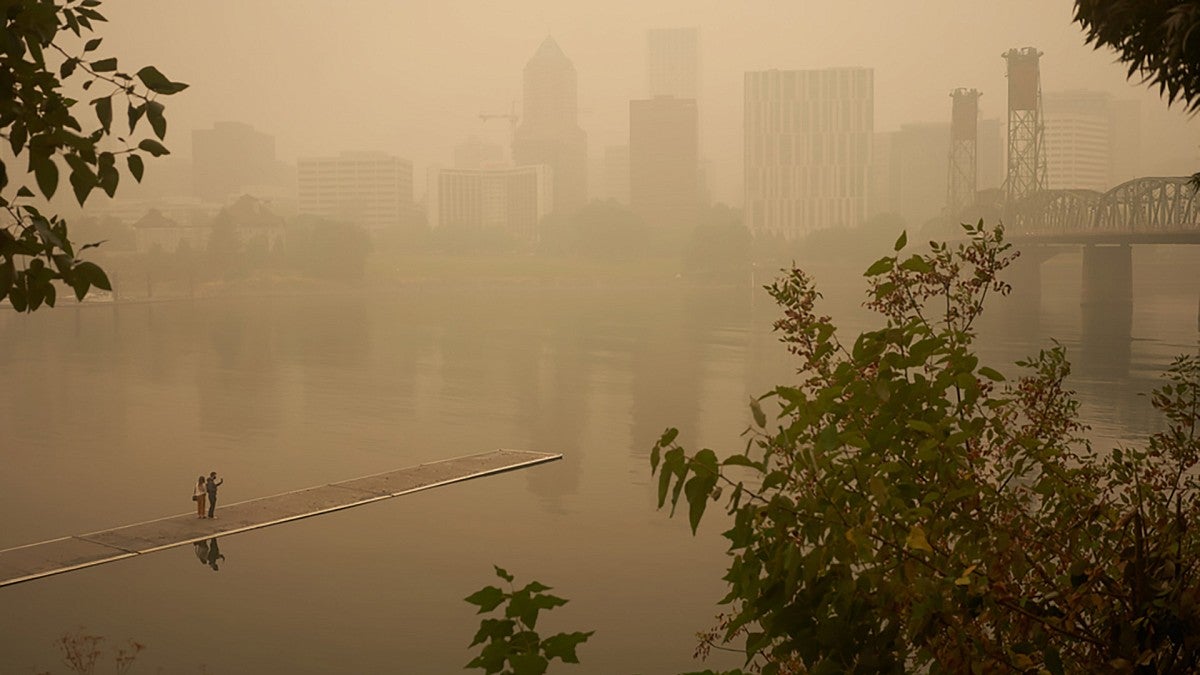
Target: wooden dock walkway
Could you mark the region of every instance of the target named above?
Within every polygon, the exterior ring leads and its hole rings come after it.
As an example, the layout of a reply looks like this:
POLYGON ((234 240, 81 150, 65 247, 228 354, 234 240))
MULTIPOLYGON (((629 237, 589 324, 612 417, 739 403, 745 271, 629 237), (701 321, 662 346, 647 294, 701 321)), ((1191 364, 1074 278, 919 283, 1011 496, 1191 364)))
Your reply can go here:
POLYGON ((264 527, 374 502, 449 484, 561 459, 563 455, 519 450, 502 449, 468 456, 432 462, 364 477, 226 505, 218 502, 217 519, 198 519, 194 510, 187 513, 101 531, 0 550, 0 587, 110 562, 207 539, 264 527))

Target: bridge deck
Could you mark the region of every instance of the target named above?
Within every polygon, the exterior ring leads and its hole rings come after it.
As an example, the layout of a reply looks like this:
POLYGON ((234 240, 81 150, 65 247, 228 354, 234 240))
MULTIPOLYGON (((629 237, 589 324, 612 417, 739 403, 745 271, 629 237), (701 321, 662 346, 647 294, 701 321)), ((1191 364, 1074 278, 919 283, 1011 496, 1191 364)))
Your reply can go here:
POLYGON ((374 475, 226 505, 218 503, 216 519, 200 519, 192 512, 111 529, 0 550, 0 587, 153 552, 202 540, 268 526, 374 502, 449 484, 560 459, 563 455, 517 450, 501 449, 468 456, 427 463, 374 475))

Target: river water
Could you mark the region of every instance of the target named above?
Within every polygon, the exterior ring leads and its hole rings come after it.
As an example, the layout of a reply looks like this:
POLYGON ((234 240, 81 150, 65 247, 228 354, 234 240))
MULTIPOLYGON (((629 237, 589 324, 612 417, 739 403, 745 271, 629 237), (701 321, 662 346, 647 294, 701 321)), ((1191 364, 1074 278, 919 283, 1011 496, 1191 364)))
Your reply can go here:
MULTIPOLYGON (((220 495, 224 504, 503 446, 564 453, 565 460, 221 539, 216 571, 188 546, 0 589, 0 672, 61 671, 54 642, 60 634, 81 628, 117 644, 128 637, 146 645, 134 672, 195 673, 460 672, 479 618, 461 598, 494 580, 492 564, 551 586, 571 603, 542 617, 541 632, 595 630, 574 673, 668 673, 702 667, 691 659, 695 632, 710 627, 723 588, 724 557, 719 518, 710 518, 693 538, 685 522, 657 512, 646 457, 664 427, 679 426, 685 445, 737 450, 748 419, 747 399, 791 378, 793 362, 769 332, 775 309, 763 292, 750 290, 467 288, 90 306, 0 317, 0 457, 0 549, 188 511, 195 477, 215 469, 226 479, 220 495)), ((1065 255, 1044 265, 1040 310, 1001 308, 985 326, 984 362, 1004 365, 1057 338, 1077 363, 1073 380, 1098 443, 1135 442, 1161 425, 1143 397, 1173 355, 1196 347, 1197 292, 1194 253, 1139 252, 1132 341, 1081 333, 1078 256, 1065 255)), ((847 334, 872 324, 859 303, 862 281, 829 275, 828 303, 847 334)), ((738 660, 725 657, 709 664, 729 668, 738 660)))

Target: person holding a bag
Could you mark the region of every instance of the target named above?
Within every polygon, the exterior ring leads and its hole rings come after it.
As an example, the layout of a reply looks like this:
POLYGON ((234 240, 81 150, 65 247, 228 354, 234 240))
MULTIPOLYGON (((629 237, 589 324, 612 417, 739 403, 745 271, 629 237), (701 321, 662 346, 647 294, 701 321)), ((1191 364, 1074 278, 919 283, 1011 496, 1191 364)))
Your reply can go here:
POLYGON ((193 498, 197 506, 197 518, 205 518, 206 486, 206 480, 204 476, 199 476, 198 483, 194 489, 193 498))

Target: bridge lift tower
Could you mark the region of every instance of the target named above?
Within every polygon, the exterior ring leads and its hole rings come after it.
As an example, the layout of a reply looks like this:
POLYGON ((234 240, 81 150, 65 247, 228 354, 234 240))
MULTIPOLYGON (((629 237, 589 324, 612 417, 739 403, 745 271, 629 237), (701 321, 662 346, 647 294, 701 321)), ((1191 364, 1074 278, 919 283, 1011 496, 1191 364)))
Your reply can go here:
POLYGON ((1019 49, 1011 49, 1002 55, 1007 61, 1008 95, 1008 124, 1007 171, 1004 190, 1007 199, 1010 204, 1047 188, 1046 157, 1043 150, 1044 132, 1040 78, 1040 58, 1043 53, 1031 46, 1019 49))
POLYGON ((957 88, 950 93, 953 101, 950 140, 947 201, 947 212, 953 217, 957 217, 966 209, 974 204, 976 199, 977 183, 978 100, 981 95, 977 89, 957 88))

